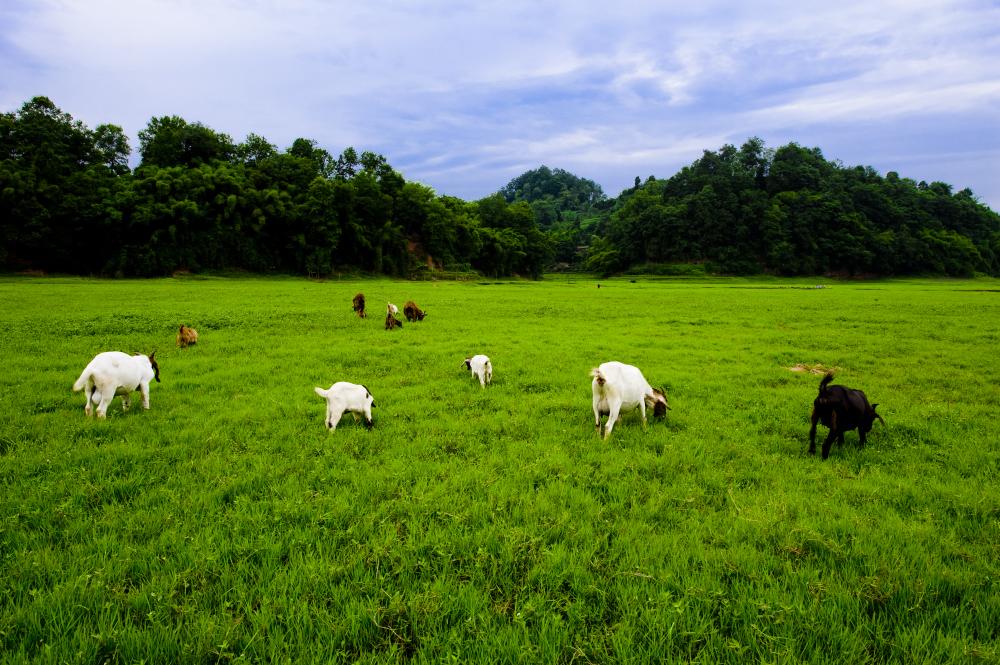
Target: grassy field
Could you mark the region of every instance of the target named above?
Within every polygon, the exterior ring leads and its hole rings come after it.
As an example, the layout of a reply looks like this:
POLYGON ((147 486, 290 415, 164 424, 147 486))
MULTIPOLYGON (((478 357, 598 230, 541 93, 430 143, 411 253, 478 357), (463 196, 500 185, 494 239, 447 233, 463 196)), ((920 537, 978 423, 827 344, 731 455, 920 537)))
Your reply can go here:
POLYGON ((852 283, 774 280, 621 280, 553 279, 535 283, 179 279, 124 281, 47 278, 2 278, 0 300, 6 332, 0 339, 0 479, 0 654, 5 662, 441 662, 996 662, 1000 657, 1000 422, 1000 282, 927 280, 852 283), (837 382, 864 389, 886 419, 859 451, 855 432, 824 461, 806 454, 809 415, 820 377, 788 371, 796 362, 837 367, 837 382), (86 418, 71 385, 92 356, 103 350, 147 351, 158 347, 162 384, 153 384, 150 411, 113 404, 106 422, 86 418), (606 443, 593 431, 588 370, 607 359, 636 364, 653 384, 667 386, 672 412, 644 432, 636 414, 627 415, 606 443), (325 404, 312 390, 342 380, 366 384, 376 398, 372 432, 346 418, 332 435, 323 426, 325 404), (413 298, 428 312, 426 321, 388 333, 381 328, 384 304, 413 298), (492 356, 495 384, 483 391, 460 366, 474 352, 492 356), (181 322, 198 328, 200 345, 181 352, 172 345, 181 322), (353 318, 350 297, 364 290, 372 319, 353 318))

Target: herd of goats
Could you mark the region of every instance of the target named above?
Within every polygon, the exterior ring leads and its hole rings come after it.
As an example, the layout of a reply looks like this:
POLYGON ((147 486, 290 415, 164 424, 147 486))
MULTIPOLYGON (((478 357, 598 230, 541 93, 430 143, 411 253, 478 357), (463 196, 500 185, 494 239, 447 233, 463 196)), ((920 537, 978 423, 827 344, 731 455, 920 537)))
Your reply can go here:
MULTIPOLYGON (((85 414, 91 416, 96 405, 96 417, 104 419, 114 397, 121 395, 123 410, 129 410, 132 392, 139 391, 144 409, 149 409, 150 381, 160 382, 159 369, 154 353, 130 355, 113 351, 99 353, 85 368, 73 386, 74 393, 84 389, 86 397, 85 414)), ((614 361, 604 363, 591 371, 595 428, 602 431, 601 418, 607 416, 602 435, 607 440, 622 411, 639 410, 644 429, 647 425, 646 408, 652 409, 655 417, 664 418, 669 407, 665 390, 651 387, 637 367, 614 361)), ((817 422, 830 429, 822 447, 822 458, 827 459, 834 439, 843 445, 845 432, 857 429, 861 448, 865 445, 867 435, 876 419, 886 425, 863 391, 830 384, 834 375, 828 371, 821 381, 818 395, 814 400, 811 420, 809 453, 814 454, 817 422)), ((315 392, 327 402, 325 425, 333 432, 344 413, 351 413, 356 422, 361 415, 369 430, 373 425, 371 410, 375 400, 366 386, 347 382, 337 382, 327 389, 316 387, 315 392)), ((465 366, 484 388, 492 383, 493 367, 488 356, 480 354, 464 359, 465 366)), ((198 342, 198 332, 194 329, 181 324, 177 336, 177 345, 183 349, 198 342)), ((408 322, 422 321, 426 314, 411 300, 402 309, 408 322)), ((387 307, 385 330, 391 330, 404 324, 396 317, 399 309, 390 302, 387 307)), ((353 310, 359 318, 366 318, 364 294, 358 293, 353 300, 353 310)))

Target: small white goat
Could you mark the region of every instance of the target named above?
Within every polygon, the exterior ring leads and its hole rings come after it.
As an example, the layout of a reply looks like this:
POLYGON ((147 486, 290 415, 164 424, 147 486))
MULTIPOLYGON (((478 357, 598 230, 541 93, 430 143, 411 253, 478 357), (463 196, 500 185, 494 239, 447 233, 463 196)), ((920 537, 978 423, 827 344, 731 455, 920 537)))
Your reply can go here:
POLYGON ((464 367, 469 370, 473 376, 478 378, 482 388, 491 383, 493 370, 489 357, 485 355, 480 354, 464 360, 464 367))
POLYGON ((336 382, 327 390, 315 386, 315 393, 327 400, 326 426, 332 433, 340 421, 344 412, 351 412, 357 422, 359 413, 364 415, 366 428, 371 429, 373 425, 371 411, 374 406, 374 399, 365 386, 346 382, 336 382))
POLYGON ((390 302, 388 302, 387 308, 387 312, 393 315, 394 316, 398 314, 398 307, 394 304, 390 302))
POLYGON ((600 415, 608 416, 603 438, 608 439, 621 410, 640 409, 644 430, 646 426, 646 407, 652 408, 655 416, 664 417, 668 408, 665 391, 652 388, 637 367, 613 361, 602 364, 591 371, 595 427, 600 429, 600 415))
POLYGON ((149 386, 153 379, 160 383, 159 371, 154 352, 149 355, 137 354, 131 356, 121 352, 103 352, 97 355, 85 368, 73 386, 74 393, 85 389, 86 400, 85 413, 89 417, 92 413, 92 403, 97 405, 97 418, 106 418, 107 410, 115 396, 122 396, 123 410, 127 411, 131 404, 130 394, 137 390, 141 393, 143 409, 149 409, 149 386))

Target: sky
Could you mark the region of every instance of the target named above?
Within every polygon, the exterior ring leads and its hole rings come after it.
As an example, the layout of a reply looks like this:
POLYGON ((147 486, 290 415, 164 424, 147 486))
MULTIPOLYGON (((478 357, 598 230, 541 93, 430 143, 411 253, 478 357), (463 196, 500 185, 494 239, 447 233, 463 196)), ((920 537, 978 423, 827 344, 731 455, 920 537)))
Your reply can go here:
POLYGON ((1000 212, 1000 1, 848 0, 834 2, 510 0, 500 2, 259 0, 1 0, 0 5, 0 111, 11 112, 38 94, 92 128, 105 122, 122 126, 136 151, 138 133, 154 117, 176 115, 241 140, 252 131, 285 150, 298 137, 312 139, 335 156, 348 146, 381 153, 405 178, 431 186, 437 193, 473 200, 499 190, 515 176, 544 164, 596 181, 610 197, 631 186, 636 176, 667 178, 708 151, 758 135, 772 149, 791 142, 821 149, 826 158, 928 182, 945 181, 958 190, 968 187, 986 204, 1000 212))

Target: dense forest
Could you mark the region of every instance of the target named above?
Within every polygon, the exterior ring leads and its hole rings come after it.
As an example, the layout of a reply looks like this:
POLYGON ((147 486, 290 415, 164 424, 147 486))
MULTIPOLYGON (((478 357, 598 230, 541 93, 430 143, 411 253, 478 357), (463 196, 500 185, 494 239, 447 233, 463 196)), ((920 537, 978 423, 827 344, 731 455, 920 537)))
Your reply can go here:
POLYGON ((791 144, 772 150, 757 139, 709 152, 668 179, 648 178, 610 199, 595 182, 544 166, 520 175, 494 194, 473 202, 438 194, 422 184, 406 181, 381 155, 347 148, 335 157, 308 138, 298 138, 284 151, 254 133, 239 143, 209 127, 174 116, 153 117, 139 134, 138 165, 130 169, 131 146, 122 128, 107 123, 90 129, 43 97, 35 97, 13 113, 0 113, 0 265, 6 269, 131 276, 167 275, 177 271, 234 270, 321 275, 342 271, 408 276, 454 273, 538 277, 547 269, 584 270, 607 274, 629 270, 656 270, 665 265, 698 265, 712 272, 798 274, 1000 274, 1000 216, 976 200, 968 189, 953 193, 949 184, 916 182, 891 172, 884 177, 869 167, 848 167, 826 160, 819 149, 791 144))

